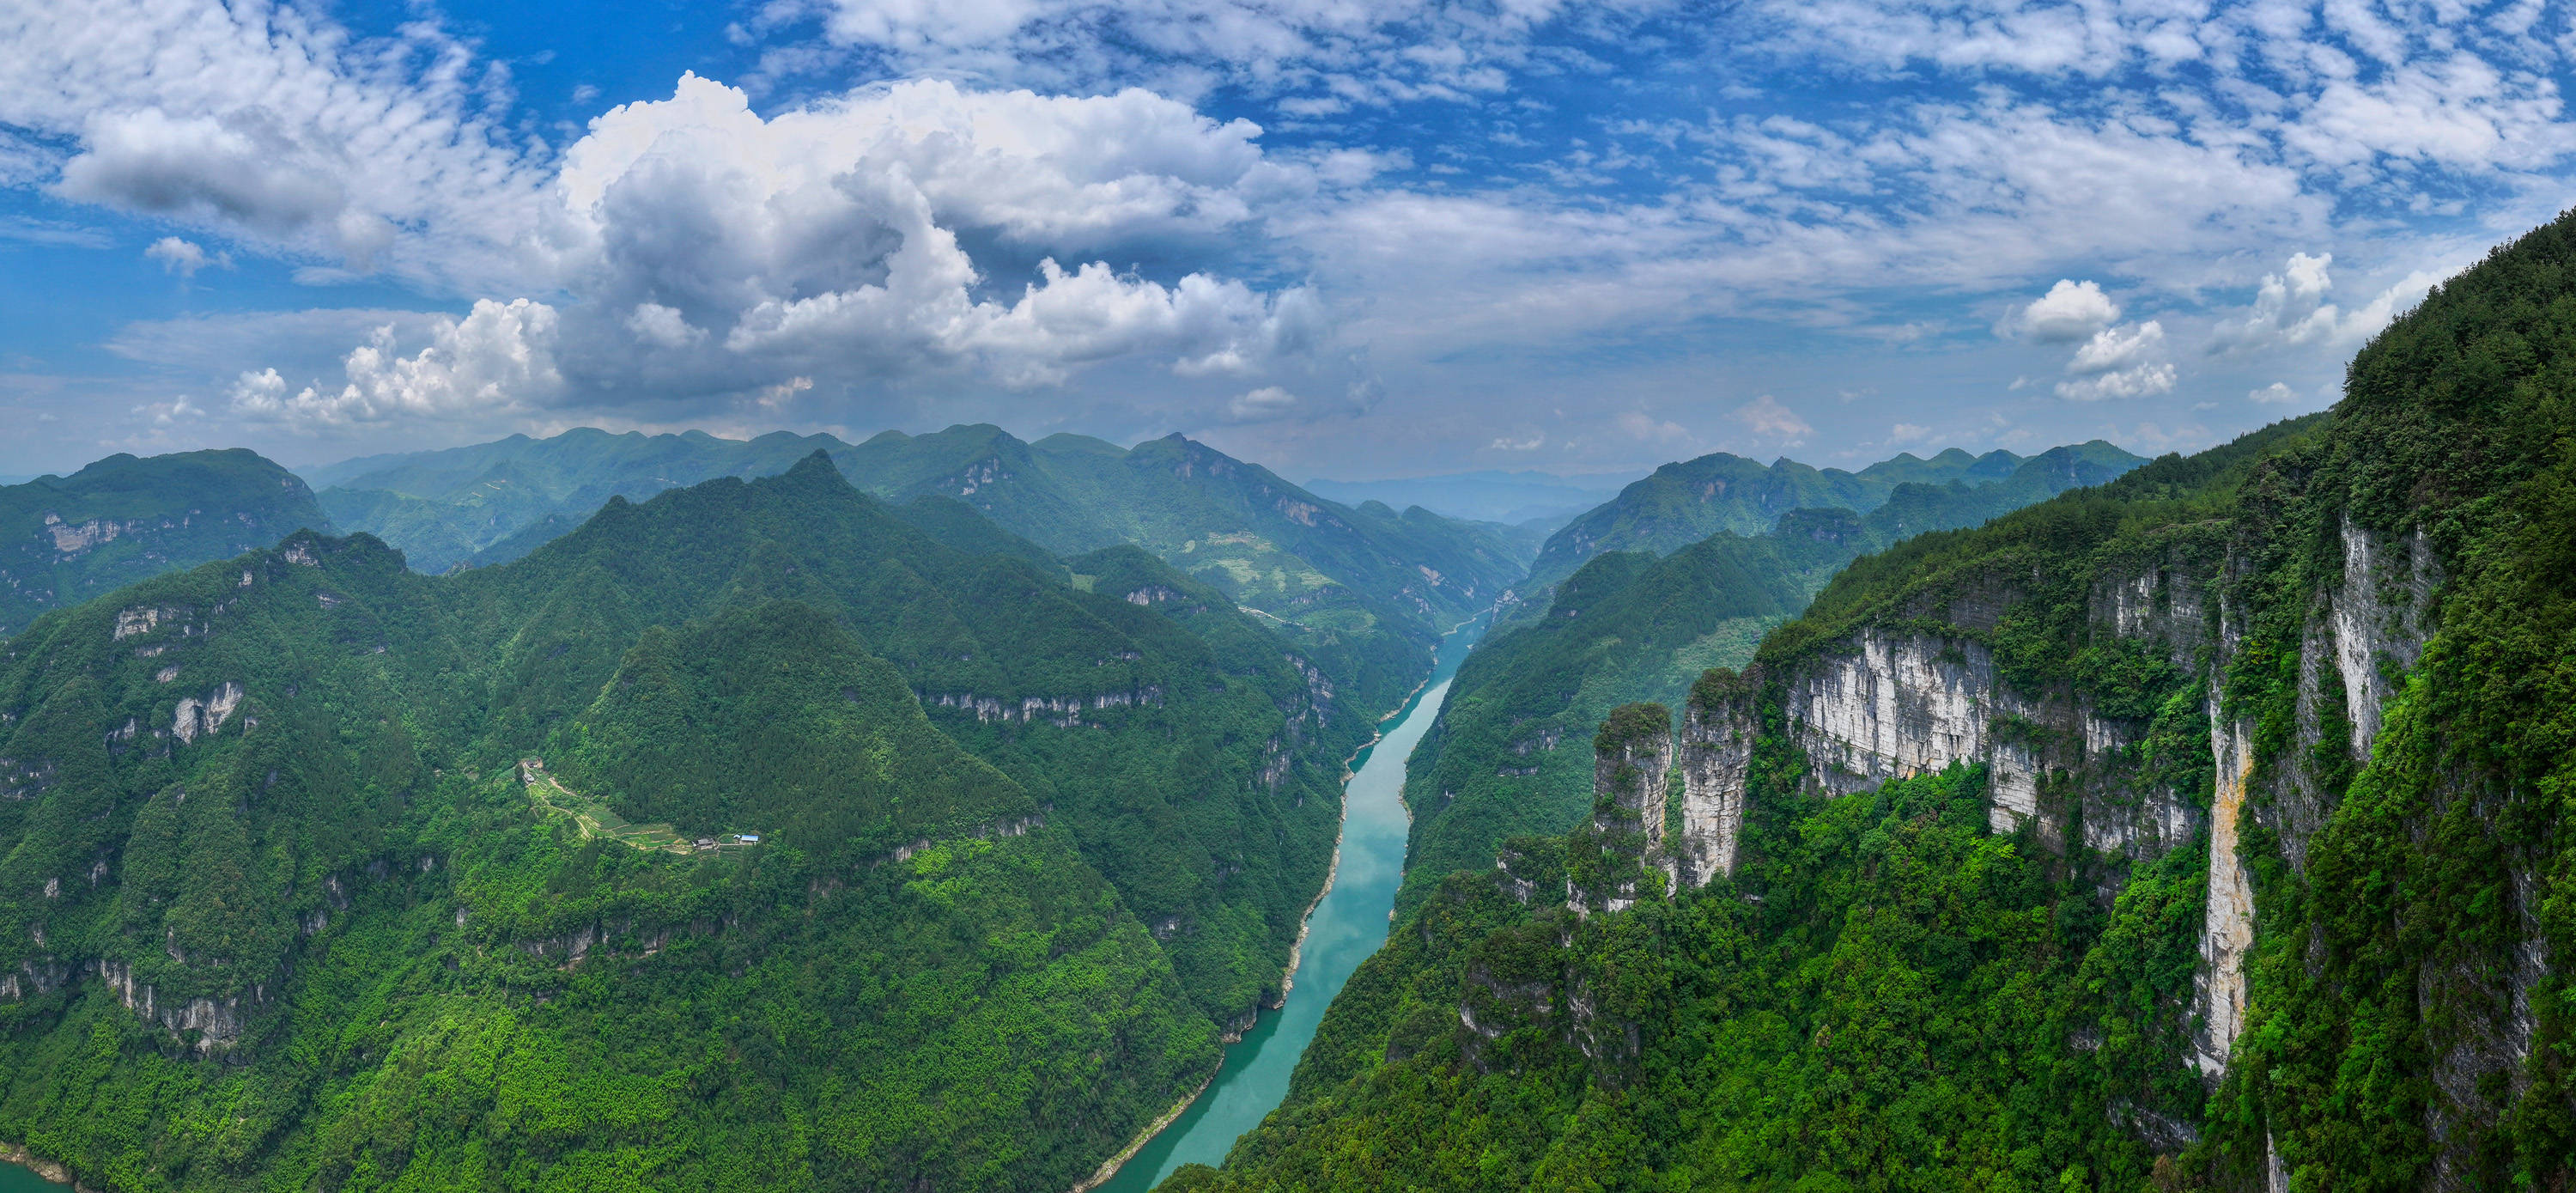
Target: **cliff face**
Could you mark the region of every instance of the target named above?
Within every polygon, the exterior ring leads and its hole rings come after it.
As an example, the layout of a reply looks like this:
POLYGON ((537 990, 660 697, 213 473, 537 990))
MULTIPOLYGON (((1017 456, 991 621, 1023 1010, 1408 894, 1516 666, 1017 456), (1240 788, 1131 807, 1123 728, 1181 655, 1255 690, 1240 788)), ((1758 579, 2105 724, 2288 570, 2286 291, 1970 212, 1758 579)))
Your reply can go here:
POLYGON ((0 486, 0 638, 18 632, 43 610, 77 603, 147 577, 237 555, 272 544, 301 528, 329 529, 329 521, 303 481, 249 450, 231 449, 139 458, 121 454, 101 460, 68 477, 50 476, 16 486, 0 486))
POLYGON ((2196 696, 2207 725, 2204 765, 2178 772, 2146 747, 2166 709, 2111 708, 2083 674, 2037 685, 2005 674, 1991 642, 2039 595, 2002 570, 1948 578, 1943 589, 1906 593, 1880 618, 1740 678, 1722 677, 1695 690, 1683 730, 1681 874, 1697 885, 1731 872, 1740 847, 1749 768, 1766 710, 1802 766, 1807 794, 1828 799, 1960 764, 1987 768, 1987 819, 1998 834, 2029 827, 2051 851, 2083 850, 2142 862, 2178 848, 2208 849, 2210 860, 2199 985, 2200 1067, 2214 1081, 2223 1071, 2246 1010, 2243 964, 2254 937, 2254 893, 2238 844, 2254 819, 2262 819, 2293 869, 2304 870, 2309 843, 2331 814, 2337 794, 2312 761, 2329 720, 2343 720, 2333 744, 2366 761, 2371 741, 2434 625, 2440 570, 2421 531, 2391 537, 2343 522, 2343 573, 2315 594, 2292 665, 2298 678, 2292 750, 2258 775, 2254 725, 2219 697, 2243 650, 2243 632, 2226 593, 2206 578, 2250 575, 2246 544, 2203 564, 2179 549, 2158 560, 2112 559, 2087 570, 2080 638, 2162 666, 2161 691, 2196 696), (2206 789, 2166 781, 2173 774, 2208 776, 2206 789), (2329 678, 2341 684, 2340 709, 2327 709, 2329 678))

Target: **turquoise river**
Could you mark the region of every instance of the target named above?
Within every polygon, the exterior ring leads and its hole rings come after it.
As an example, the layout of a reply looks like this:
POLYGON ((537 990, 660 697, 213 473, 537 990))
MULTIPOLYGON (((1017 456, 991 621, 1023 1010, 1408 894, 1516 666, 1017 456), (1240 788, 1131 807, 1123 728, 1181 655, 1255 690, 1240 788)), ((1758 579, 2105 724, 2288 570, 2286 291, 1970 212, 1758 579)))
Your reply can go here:
MULTIPOLYGON (((1458 666, 1485 628, 1481 619, 1450 634, 1442 643, 1433 673, 1377 741, 1355 758, 1356 772, 1346 788, 1344 822, 1336 871, 1330 888, 1312 912, 1285 1007, 1264 1016, 1246 1037, 1228 1048, 1219 1075, 1182 1116, 1148 1144, 1101 1189, 1103 1193, 1142 1193, 1183 1163, 1219 1164, 1238 1136, 1256 1125, 1284 1098, 1295 1065, 1317 1029, 1324 1010, 1358 966, 1384 943, 1405 857, 1410 818, 1401 800, 1407 758, 1432 723, 1458 666)), ((0 1162, 0 1193, 66 1193, 24 1168, 0 1162)))
POLYGON ((1312 913, 1285 1007, 1264 1016, 1242 1040, 1227 1048, 1220 1073, 1183 1115, 1136 1154, 1100 1191, 1104 1193, 1142 1193, 1184 1163, 1219 1165, 1239 1135, 1254 1127, 1285 1097, 1293 1070, 1318 1027, 1325 1009, 1362 961, 1384 944, 1406 855, 1409 817, 1401 798, 1408 757, 1436 717, 1452 676, 1487 624, 1481 618, 1448 635, 1440 647, 1434 672, 1376 743, 1361 753, 1347 788, 1337 868, 1330 887, 1312 913))

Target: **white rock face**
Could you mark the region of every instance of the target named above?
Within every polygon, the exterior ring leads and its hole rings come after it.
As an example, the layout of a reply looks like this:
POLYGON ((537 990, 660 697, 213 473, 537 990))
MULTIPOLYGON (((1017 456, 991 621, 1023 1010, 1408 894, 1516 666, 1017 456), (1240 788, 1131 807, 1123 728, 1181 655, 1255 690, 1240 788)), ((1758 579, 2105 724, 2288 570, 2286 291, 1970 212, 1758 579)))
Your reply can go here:
MULTIPOLYGON (((1787 709, 1795 737, 1813 765, 1816 779, 1832 795, 1871 789, 1888 780, 1942 770, 1957 761, 1990 767, 1990 820, 1997 831, 2010 831, 2039 814, 2040 748, 2024 737, 1998 734, 1998 722, 2045 724, 2069 719, 2066 712, 2020 696, 1998 683, 1990 652, 1981 643, 1940 639, 1918 634, 1890 635, 1874 629, 1863 633, 1858 652, 1828 659, 1789 686, 1787 709)), ((2126 746, 2128 733, 2112 724, 2076 716, 2087 750, 2126 746)))
POLYGON ((2394 545, 2379 534, 2353 524, 2347 517, 2341 528, 2345 567, 2343 582, 2330 596, 2336 665, 2344 683, 2355 758, 2366 761, 2383 720, 2385 705, 2396 695, 2396 686, 2386 671, 2409 669, 2416 663, 2429 632, 2431 598, 2442 577, 2429 540, 2420 528, 2394 545))
POLYGON ((2223 722, 2214 696, 2209 707, 2216 774, 2210 833, 2209 882, 2201 947, 2202 965, 2196 977, 2197 1012, 2204 1025, 2196 1042, 2195 1063, 2212 1083, 2223 1073, 2244 1018, 2248 993, 2242 962, 2254 939, 2253 896, 2250 878, 2238 854, 2239 831, 2244 819, 2247 784, 2255 761, 2248 726, 2223 722))
POLYGON ((198 736, 210 736, 220 728, 240 704, 245 691, 238 681, 228 681, 203 698, 182 698, 176 706, 172 732, 183 744, 192 743, 198 736))
POLYGON ((1731 875, 1736 867, 1750 759, 1758 728, 1748 710, 1733 702, 1714 709, 1694 704, 1688 709, 1682 734, 1682 827, 1672 849, 1678 882, 1700 887, 1722 875, 1731 875))

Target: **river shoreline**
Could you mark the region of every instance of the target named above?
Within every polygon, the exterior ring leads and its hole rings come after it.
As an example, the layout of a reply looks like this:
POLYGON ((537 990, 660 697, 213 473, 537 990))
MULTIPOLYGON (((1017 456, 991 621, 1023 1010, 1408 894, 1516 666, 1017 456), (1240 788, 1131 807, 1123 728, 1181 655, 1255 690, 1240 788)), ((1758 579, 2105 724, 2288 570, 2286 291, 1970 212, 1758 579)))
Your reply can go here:
MULTIPOLYGON (((1356 774, 1350 765, 1384 739, 1386 724, 1402 716, 1439 673, 1436 647, 1432 668, 1396 708, 1380 718, 1371 738, 1343 760, 1341 782, 1345 789, 1345 803, 1326 877, 1300 917, 1300 929, 1287 960, 1277 1001, 1267 1007, 1257 1007, 1242 1032, 1220 1032, 1220 1042, 1229 1045, 1239 1042, 1258 1025, 1263 1010, 1283 1010, 1291 993, 1315 913, 1338 880, 1349 811, 1347 791, 1356 774)), ((1108 1182, 1145 1147, 1181 1117, 1213 1084, 1224 1068, 1222 1055, 1219 1064, 1189 1095, 1153 1122, 1121 1151, 1105 1162, 1092 1176, 1074 1186, 1068 1193, 1086 1193, 1108 1182)))
POLYGON ((60 1163, 35 1156, 22 1146, 0 1143, 0 1162, 18 1165, 45 1181, 72 1189, 79 1193, 93 1193, 88 1188, 79 1184, 68 1167, 60 1163))

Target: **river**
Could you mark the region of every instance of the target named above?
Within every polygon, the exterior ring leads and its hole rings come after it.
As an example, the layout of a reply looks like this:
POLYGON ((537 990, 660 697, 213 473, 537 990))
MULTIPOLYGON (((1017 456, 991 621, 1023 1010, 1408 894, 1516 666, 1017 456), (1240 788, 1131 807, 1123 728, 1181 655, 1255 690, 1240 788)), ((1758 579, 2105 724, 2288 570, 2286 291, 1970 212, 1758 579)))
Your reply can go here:
MULTIPOLYGON (((1340 854, 1333 884, 1309 917, 1307 934, 1285 1007, 1263 1016, 1247 1037, 1227 1048, 1219 1076, 1185 1113, 1127 1163, 1100 1193, 1143 1193, 1182 1163, 1219 1164, 1238 1136, 1255 1126, 1284 1098, 1293 1071, 1329 1003, 1360 964, 1384 943, 1405 857, 1410 817, 1401 802, 1406 760, 1435 718, 1455 671, 1487 624, 1481 618, 1446 636, 1438 652, 1434 672, 1375 744, 1362 752, 1346 791, 1340 854)), ((65 1187, 46 1182, 25 1168, 0 1162, 0 1193, 64 1193, 65 1187)))
POLYGON ((1450 634, 1439 648, 1434 672, 1377 743, 1365 750, 1347 787, 1338 868, 1331 887, 1309 917, 1307 935, 1285 1007, 1263 1016, 1246 1038, 1228 1047, 1217 1079, 1180 1118, 1147 1145, 1101 1188, 1101 1193, 1143 1193, 1183 1163, 1219 1164, 1241 1134, 1257 1125, 1285 1097, 1294 1068, 1317 1029, 1325 1009, 1360 964, 1384 944, 1405 858, 1410 818, 1401 801, 1407 758, 1433 722, 1457 668, 1488 623, 1479 619, 1450 634))

